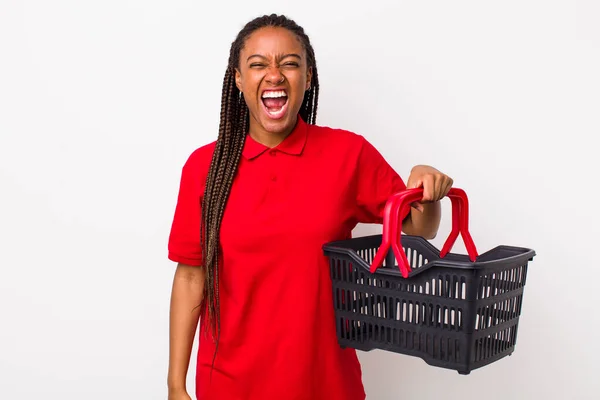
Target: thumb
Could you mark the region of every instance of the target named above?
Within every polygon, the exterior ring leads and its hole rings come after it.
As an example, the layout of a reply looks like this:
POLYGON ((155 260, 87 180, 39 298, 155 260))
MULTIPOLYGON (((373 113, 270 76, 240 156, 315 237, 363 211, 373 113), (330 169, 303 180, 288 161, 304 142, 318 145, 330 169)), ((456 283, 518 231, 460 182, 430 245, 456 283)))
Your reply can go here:
POLYGON ((423 183, 424 182, 420 179, 416 181, 411 185, 410 189, 411 188, 412 189, 413 188, 417 188, 422 187, 423 183))

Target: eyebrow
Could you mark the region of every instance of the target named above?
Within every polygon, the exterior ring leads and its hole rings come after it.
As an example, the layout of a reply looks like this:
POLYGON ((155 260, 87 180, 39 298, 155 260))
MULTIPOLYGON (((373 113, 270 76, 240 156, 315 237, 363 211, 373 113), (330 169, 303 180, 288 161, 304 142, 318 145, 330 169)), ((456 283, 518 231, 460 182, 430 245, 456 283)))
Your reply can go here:
MULTIPOLYGON (((303 58, 298 54, 294 53, 290 53, 281 56, 280 59, 284 59, 289 57, 293 57, 297 58, 301 60, 303 58)), ((268 58, 264 56, 259 54, 253 54, 248 57, 247 60, 248 61, 252 58, 256 57, 264 59, 268 58)))

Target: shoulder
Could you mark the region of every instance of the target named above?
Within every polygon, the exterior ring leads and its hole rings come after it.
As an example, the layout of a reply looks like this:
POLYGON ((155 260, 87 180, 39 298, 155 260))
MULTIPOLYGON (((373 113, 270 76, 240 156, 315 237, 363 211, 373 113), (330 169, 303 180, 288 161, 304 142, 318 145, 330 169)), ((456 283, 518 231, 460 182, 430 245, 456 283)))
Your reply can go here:
POLYGON ((363 135, 347 129, 341 128, 337 128, 321 125, 310 125, 312 131, 311 140, 316 143, 316 147, 324 149, 335 149, 335 153, 340 155, 344 160, 345 163, 353 162, 357 165, 387 165, 388 161, 384 157, 382 153, 363 135))
POLYGON ((216 146, 216 141, 197 148, 190 153, 183 165, 181 175, 182 185, 190 185, 199 190, 203 189, 209 170, 212 159, 216 146))
POLYGON ((207 144, 202 146, 192 151, 186 160, 183 166, 184 170, 200 172, 205 171, 206 175, 209 169, 216 146, 216 141, 207 144))
POLYGON ((331 146, 341 152, 355 151, 359 153, 361 152, 364 146, 369 144, 366 138, 362 135, 347 129, 332 127, 324 125, 309 125, 309 131, 311 134, 311 139, 323 146, 331 146))

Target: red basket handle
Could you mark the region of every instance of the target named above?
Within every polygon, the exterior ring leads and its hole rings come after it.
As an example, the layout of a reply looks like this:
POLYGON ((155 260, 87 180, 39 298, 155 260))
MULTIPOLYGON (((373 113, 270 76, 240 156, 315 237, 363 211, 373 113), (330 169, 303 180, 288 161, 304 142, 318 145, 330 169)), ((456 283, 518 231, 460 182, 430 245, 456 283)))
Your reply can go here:
MULTIPOLYGON (((371 265, 371 273, 375 272, 381 265, 391 246, 403 277, 407 278, 411 270, 409 263, 400 243, 402 222, 410 211, 411 203, 422 199, 423 188, 416 188, 397 193, 390 197, 384 210, 382 243, 371 265)), ((452 203, 452 230, 439 254, 442 258, 449 253, 460 233, 463 238, 470 260, 474 262, 478 254, 468 229, 468 198, 463 190, 452 187, 447 195, 452 203)))
MULTIPOLYGON (((383 214, 382 242, 378 250, 375 255, 371 265, 370 272, 373 273, 381 266, 386 256, 394 239, 393 232, 393 225, 389 223, 392 210, 392 208, 396 206, 396 199, 400 198, 405 195, 405 192, 400 192, 392 195, 386 203, 383 214)), ((404 218, 402 218, 396 225, 400 224, 404 218)))

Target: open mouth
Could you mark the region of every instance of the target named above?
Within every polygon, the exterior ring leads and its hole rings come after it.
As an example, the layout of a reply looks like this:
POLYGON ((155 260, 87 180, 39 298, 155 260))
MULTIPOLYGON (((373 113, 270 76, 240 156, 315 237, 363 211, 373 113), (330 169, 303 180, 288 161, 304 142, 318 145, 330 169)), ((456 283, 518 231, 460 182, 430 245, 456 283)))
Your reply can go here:
POLYGON ((262 103, 266 112, 268 116, 274 119, 278 119, 282 117, 287 109, 288 102, 288 98, 287 94, 285 90, 268 90, 264 91, 261 97, 262 103))

